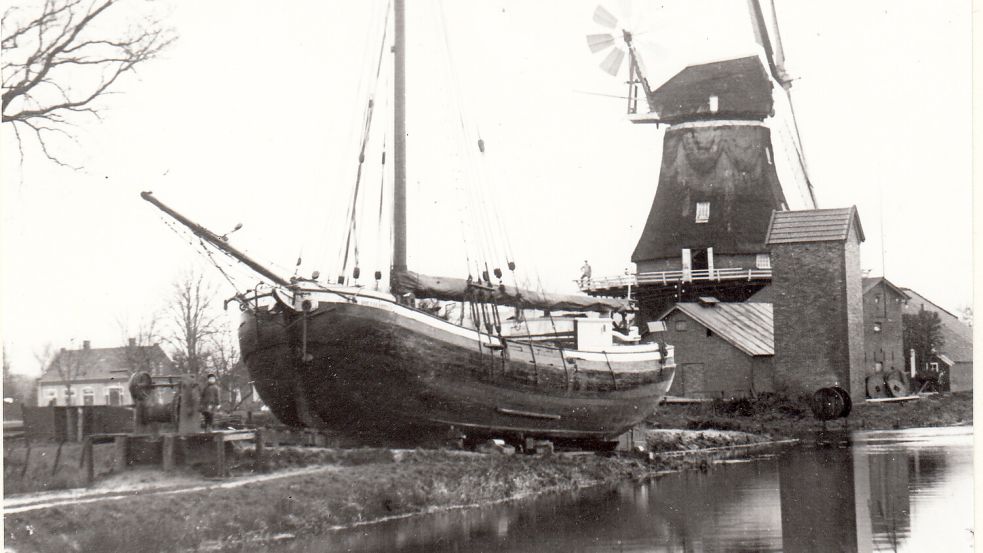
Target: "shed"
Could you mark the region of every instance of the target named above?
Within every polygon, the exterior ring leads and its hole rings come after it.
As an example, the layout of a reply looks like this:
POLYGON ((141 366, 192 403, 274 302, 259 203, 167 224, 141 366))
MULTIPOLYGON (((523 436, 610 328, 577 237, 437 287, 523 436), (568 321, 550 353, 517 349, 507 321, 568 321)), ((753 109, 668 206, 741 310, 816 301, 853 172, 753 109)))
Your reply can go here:
POLYGON ((666 342, 674 345, 678 365, 676 377, 668 395, 699 398, 744 397, 774 391, 772 361, 774 350, 774 331, 772 305, 765 303, 686 302, 676 304, 659 318, 666 323, 666 342))

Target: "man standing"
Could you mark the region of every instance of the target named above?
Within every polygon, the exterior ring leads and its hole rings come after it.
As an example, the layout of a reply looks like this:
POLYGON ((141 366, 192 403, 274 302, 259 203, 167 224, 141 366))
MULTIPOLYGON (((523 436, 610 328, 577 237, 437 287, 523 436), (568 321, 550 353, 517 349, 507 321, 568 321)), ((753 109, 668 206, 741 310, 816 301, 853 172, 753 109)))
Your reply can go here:
POLYGON ((585 283, 589 285, 590 284, 591 276, 592 269, 587 260, 585 260, 583 265, 581 269, 582 273, 580 280, 580 284, 582 287, 585 283))
POLYGON ((207 375, 207 383, 201 393, 201 411, 203 418, 203 426, 205 430, 212 430, 215 412, 218 408, 220 401, 220 390, 216 383, 216 375, 211 373, 207 375))

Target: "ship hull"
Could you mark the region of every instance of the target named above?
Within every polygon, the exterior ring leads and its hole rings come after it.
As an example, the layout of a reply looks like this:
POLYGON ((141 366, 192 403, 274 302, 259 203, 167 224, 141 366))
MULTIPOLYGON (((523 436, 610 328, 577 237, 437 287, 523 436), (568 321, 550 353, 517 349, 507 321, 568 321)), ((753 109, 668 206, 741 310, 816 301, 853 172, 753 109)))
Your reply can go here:
POLYGON ((404 306, 371 298, 349 301, 340 298, 320 302, 306 312, 284 305, 271 310, 246 310, 240 330, 241 353, 259 394, 279 419, 287 425, 322 428, 362 443, 422 443, 447 436, 452 428, 469 436, 530 437, 577 441, 608 442, 652 413, 671 385, 674 370, 644 351, 587 353, 497 339, 404 306))

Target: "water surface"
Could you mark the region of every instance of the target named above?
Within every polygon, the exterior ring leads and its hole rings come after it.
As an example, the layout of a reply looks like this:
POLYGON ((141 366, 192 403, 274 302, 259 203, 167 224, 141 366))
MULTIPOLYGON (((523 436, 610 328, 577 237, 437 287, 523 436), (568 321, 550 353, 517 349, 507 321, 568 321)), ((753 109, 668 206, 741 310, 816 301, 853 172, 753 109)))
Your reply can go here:
POLYGON ((852 448, 799 447, 776 454, 714 464, 709 471, 673 474, 645 484, 627 483, 612 489, 582 491, 487 507, 407 518, 276 544, 272 550, 302 553, 326 551, 406 552, 559 552, 852 552, 895 551, 901 552, 972 551, 973 504, 972 431, 971 427, 854 433, 852 448))

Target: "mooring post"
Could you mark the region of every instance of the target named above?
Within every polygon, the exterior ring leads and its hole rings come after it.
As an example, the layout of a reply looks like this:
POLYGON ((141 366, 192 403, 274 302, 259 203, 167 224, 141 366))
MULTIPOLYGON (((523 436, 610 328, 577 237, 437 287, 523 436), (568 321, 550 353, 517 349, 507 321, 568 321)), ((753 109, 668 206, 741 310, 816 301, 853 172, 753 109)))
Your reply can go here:
POLYGON ((84 441, 82 450, 83 464, 85 472, 87 484, 91 484, 94 480, 93 440, 91 436, 87 436, 84 441))
POLYGON ((257 429, 255 432, 255 460, 257 471, 266 472, 266 454, 264 441, 265 439, 265 432, 261 429, 257 429))
POLYGON ((220 432, 214 435, 213 440, 215 453, 215 472, 217 476, 222 477, 226 476, 225 444, 223 435, 220 432))
POLYGON ((122 471, 126 469, 128 462, 128 436, 117 436, 114 440, 115 455, 114 460, 114 471, 122 471))
POLYGON ((164 471, 170 471, 174 469, 175 465, 175 435, 164 435, 162 439, 162 467, 164 471))

